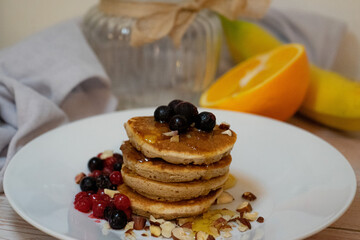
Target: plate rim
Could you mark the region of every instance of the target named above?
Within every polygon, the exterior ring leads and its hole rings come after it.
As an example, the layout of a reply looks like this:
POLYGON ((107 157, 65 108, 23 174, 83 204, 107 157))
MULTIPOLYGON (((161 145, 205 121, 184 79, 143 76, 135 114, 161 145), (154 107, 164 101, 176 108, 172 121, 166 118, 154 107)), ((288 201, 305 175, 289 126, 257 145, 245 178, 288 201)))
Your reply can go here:
MULTIPOLYGON (((81 119, 61 125, 42 134, 33 139, 22 147, 11 159, 4 174, 3 185, 4 193, 10 205, 16 213, 24 219, 28 223, 43 232, 59 239, 67 239, 71 240, 76 239, 45 227, 27 215, 16 203, 12 196, 7 194, 8 190, 8 169, 11 169, 14 164, 18 161, 16 157, 25 147, 28 148, 28 146, 38 139, 45 137, 55 131, 61 131, 62 128, 66 128, 70 125, 79 124, 90 120, 99 118, 110 117, 113 115, 119 115, 131 112, 146 112, 153 111, 154 107, 148 107, 144 108, 139 108, 129 109, 96 115, 81 119)), ((297 239, 302 239, 313 235, 320 232, 338 220, 350 207, 355 198, 357 187, 357 181, 355 171, 346 157, 337 149, 331 144, 320 137, 306 130, 286 122, 281 121, 263 116, 248 113, 233 111, 219 109, 197 108, 202 111, 204 110, 220 112, 226 112, 261 119, 265 121, 269 121, 301 132, 317 139, 317 140, 325 143, 334 150, 338 152, 342 157, 343 163, 349 167, 351 171, 352 185, 352 193, 347 200, 346 204, 332 217, 330 221, 316 227, 307 233, 297 237, 297 239)))

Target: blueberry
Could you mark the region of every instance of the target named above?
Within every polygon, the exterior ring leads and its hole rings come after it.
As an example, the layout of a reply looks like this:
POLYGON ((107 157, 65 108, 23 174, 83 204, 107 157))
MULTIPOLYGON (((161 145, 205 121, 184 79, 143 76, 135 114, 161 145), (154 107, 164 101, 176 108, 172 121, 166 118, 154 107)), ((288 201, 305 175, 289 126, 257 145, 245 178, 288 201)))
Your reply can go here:
POLYGON ((123 211, 115 209, 116 210, 111 211, 108 219, 110 227, 114 229, 122 229, 126 226, 127 222, 127 217, 125 213, 123 211))
POLYGON ((180 115, 176 115, 172 117, 169 123, 169 128, 173 131, 177 130, 180 133, 186 132, 187 128, 188 130, 189 125, 187 120, 184 116, 180 115))
POLYGON ((122 167, 122 164, 124 163, 120 162, 116 162, 114 165, 113 170, 116 171, 121 171, 122 167))
POLYGON ((178 104, 177 104, 175 108, 175 114, 179 115, 183 115, 187 120, 189 125, 195 121, 195 117, 198 115, 198 111, 196 107, 192 104, 188 102, 183 102, 178 104))
POLYGON ((100 175, 100 176, 96 178, 96 186, 101 189, 106 189, 104 188, 110 189, 112 185, 112 184, 108 176, 104 175, 100 175))
POLYGON ((202 112, 196 116, 195 123, 195 127, 201 130, 209 132, 212 131, 216 124, 216 119, 215 115, 209 112, 202 112))
POLYGON ((80 185, 81 191, 90 191, 97 192, 98 188, 96 184, 96 180, 92 177, 85 177, 81 180, 80 185))
POLYGON ((104 217, 108 222, 111 214, 116 208, 115 208, 111 206, 107 206, 106 208, 105 206, 104 213, 104 217))
POLYGON ((172 115, 171 107, 163 105, 158 107, 157 107, 154 113, 155 120, 163 123, 164 122, 168 122, 170 119, 172 115))
POLYGON ((184 102, 184 101, 177 99, 173 100, 167 105, 169 106, 171 111, 174 113, 175 113, 175 109, 176 105, 178 105, 180 103, 184 102))
POLYGON ((95 170, 102 170, 104 166, 103 160, 101 160, 101 159, 97 157, 95 157, 91 158, 88 162, 88 167, 91 172, 95 170))

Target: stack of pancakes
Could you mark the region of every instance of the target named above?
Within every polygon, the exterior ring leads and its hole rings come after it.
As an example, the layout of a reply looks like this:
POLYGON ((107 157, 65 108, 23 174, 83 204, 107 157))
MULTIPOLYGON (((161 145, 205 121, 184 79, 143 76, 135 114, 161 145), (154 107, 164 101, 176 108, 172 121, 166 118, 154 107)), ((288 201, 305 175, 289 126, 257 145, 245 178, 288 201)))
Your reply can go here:
POLYGON ((183 217, 195 216, 205 212, 222 192, 222 187, 228 177, 231 160, 230 152, 236 140, 236 135, 233 131, 221 129, 217 125, 212 132, 206 132, 193 128, 178 136, 168 136, 170 131, 167 123, 156 122, 153 117, 134 117, 124 124, 129 140, 123 143, 121 149, 123 154, 124 162, 122 169, 124 184, 120 186, 119 191, 130 197, 133 213, 148 217, 152 215, 156 218, 173 219, 183 217))

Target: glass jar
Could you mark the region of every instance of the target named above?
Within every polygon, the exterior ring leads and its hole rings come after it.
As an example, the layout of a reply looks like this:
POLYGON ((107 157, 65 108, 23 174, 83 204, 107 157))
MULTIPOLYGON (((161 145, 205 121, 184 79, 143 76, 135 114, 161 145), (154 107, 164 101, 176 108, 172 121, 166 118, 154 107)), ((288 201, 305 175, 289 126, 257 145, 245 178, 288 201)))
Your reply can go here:
POLYGON ((219 19, 215 13, 205 10, 199 13, 184 35, 180 47, 175 47, 170 37, 165 37, 152 43, 137 47, 130 46, 130 39, 131 29, 134 19, 123 17, 107 15, 99 10, 98 6, 94 6, 85 16, 83 22, 83 31, 86 38, 101 62, 112 82, 112 89, 119 101, 118 109, 165 105, 173 99, 182 99, 197 104, 201 94, 214 80, 218 63, 221 44, 221 27, 219 19))

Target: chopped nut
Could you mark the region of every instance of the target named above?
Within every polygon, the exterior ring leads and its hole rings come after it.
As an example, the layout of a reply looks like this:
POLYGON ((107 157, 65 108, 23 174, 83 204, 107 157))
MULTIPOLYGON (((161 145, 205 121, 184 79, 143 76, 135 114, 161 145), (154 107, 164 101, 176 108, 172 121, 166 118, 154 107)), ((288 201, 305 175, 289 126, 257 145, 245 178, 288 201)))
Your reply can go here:
POLYGON ((232 136, 232 134, 231 130, 227 129, 229 130, 226 130, 220 133, 222 134, 229 135, 227 136, 232 136))
POLYGON ((220 236, 220 231, 216 228, 213 226, 211 226, 210 225, 209 230, 212 236, 216 237, 215 238, 220 236))
POLYGON ((228 223, 227 222, 224 218, 221 217, 217 219, 212 223, 212 226, 219 230, 224 226, 228 223))
POLYGON ((135 222, 131 221, 127 223, 124 229, 125 232, 129 230, 134 229, 134 223, 135 222))
POLYGON ((183 228, 179 227, 177 227, 172 230, 172 238, 175 240, 192 240, 193 238, 189 235, 187 235, 183 228))
POLYGON ((198 231, 200 232, 197 232, 195 236, 195 240, 207 240, 209 235, 209 234, 206 233, 202 231, 198 231))
POLYGON ((136 240, 136 236, 134 232, 133 233, 133 229, 130 229, 126 231, 125 234, 126 239, 131 240, 136 240))
POLYGON ((108 189, 104 189, 104 193, 110 197, 111 198, 113 198, 115 194, 120 193, 119 191, 115 190, 108 189))
POLYGON ((164 136, 169 136, 170 137, 178 135, 178 131, 176 130, 177 131, 173 131, 162 133, 164 136))
POLYGON ((149 219, 150 224, 153 225, 159 226, 165 222, 165 220, 163 219, 156 219, 151 215, 149 219))
POLYGON ((132 227, 136 230, 140 230, 144 229, 146 223, 146 219, 144 217, 136 215, 132 215, 132 218, 134 222, 134 227, 132 227))
POLYGON ((249 201, 253 201, 256 200, 256 197, 253 193, 249 192, 244 192, 242 196, 242 198, 243 198, 249 201))
POLYGON ((194 219, 193 217, 189 217, 187 218, 178 218, 177 220, 177 224, 180 226, 184 225, 186 223, 195 221, 194 220, 194 219))
POLYGON ((238 229, 240 232, 244 232, 248 230, 249 230, 248 226, 244 225, 245 224, 240 223, 238 229))
POLYGON ((219 128, 223 130, 227 130, 230 129, 230 124, 226 123, 227 122, 222 122, 219 126, 219 128))
POLYGON ((170 238, 171 236, 172 231, 176 226, 172 222, 168 221, 164 222, 164 223, 160 225, 160 227, 162 231, 161 233, 163 237, 170 238))
POLYGON ((78 185, 81 181, 86 175, 86 174, 82 172, 78 174, 77 174, 75 178, 76 185, 77 183, 78 185))
POLYGON ((113 156, 113 151, 111 150, 105 150, 105 151, 101 153, 100 158, 100 159, 105 160, 105 159, 113 156))
POLYGON ((232 236, 231 232, 230 231, 226 231, 221 235, 225 238, 231 238, 232 236))
POLYGON ((225 191, 224 190, 218 198, 217 197, 216 204, 224 204, 231 203, 234 199, 234 197, 229 193, 225 191))
POLYGON ((191 229, 192 229, 192 222, 189 222, 185 223, 182 225, 181 226, 182 228, 191 229))
POLYGON ((159 226, 151 225, 150 227, 150 231, 151 235, 155 237, 159 237, 161 234, 161 228, 159 226))
POLYGON ((240 223, 241 223, 245 225, 250 229, 251 229, 251 224, 248 219, 245 218, 241 218, 239 219, 240 223))
POLYGON ((264 218, 261 216, 257 218, 259 219, 255 220, 260 223, 263 223, 264 222, 264 218))
POLYGON ((241 212, 250 212, 252 211, 252 207, 250 203, 248 202, 243 202, 237 207, 236 211, 241 212))
POLYGON ((177 136, 174 136, 170 138, 170 142, 179 142, 180 140, 180 139, 179 135, 175 135, 177 136))
POLYGON ((250 212, 245 212, 243 217, 248 220, 250 221, 254 221, 257 220, 258 216, 258 213, 257 212, 253 212, 249 213, 250 212))

